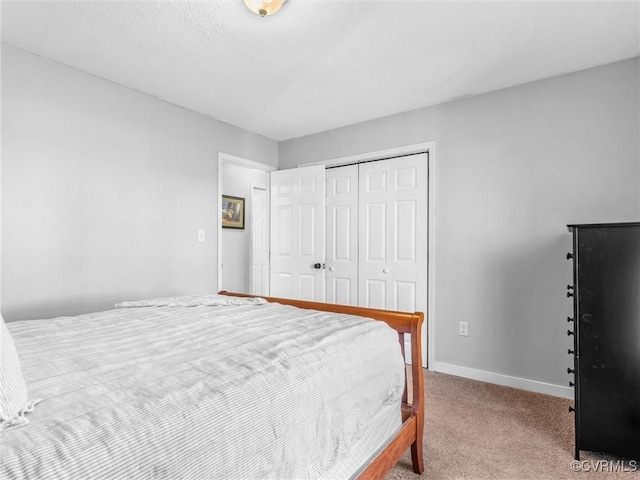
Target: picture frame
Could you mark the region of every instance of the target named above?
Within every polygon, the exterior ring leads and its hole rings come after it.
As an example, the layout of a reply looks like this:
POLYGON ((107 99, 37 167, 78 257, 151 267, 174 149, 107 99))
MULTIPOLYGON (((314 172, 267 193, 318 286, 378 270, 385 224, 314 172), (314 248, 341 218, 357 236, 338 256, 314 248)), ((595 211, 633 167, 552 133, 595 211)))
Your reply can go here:
POLYGON ((221 214, 222 228, 243 229, 245 228, 245 199, 241 197, 222 195, 221 208, 221 214))

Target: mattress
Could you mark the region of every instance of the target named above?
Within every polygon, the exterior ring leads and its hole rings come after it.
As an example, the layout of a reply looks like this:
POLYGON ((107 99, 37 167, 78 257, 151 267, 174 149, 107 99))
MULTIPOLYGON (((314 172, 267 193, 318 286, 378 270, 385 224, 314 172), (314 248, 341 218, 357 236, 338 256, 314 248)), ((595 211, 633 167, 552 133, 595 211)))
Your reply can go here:
POLYGON ((360 317, 301 309, 278 304, 214 305, 183 296, 183 301, 129 303, 110 311, 48 320, 12 322, 8 326, 17 346, 30 398, 41 398, 25 427, 5 429, 0 435, 0 479, 130 479, 176 479, 349 478, 401 425, 400 403, 404 385, 404 365, 396 332, 382 322, 360 317))

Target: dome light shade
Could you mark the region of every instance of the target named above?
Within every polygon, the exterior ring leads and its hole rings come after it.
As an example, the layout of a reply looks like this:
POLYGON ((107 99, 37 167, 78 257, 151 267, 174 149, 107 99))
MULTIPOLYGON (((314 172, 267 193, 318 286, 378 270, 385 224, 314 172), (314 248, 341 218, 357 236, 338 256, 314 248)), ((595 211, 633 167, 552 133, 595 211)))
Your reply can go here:
POLYGON ((245 5, 252 11, 262 17, 264 17, 268 15, 272 15, 279 11, 279 10, 286 0, 268 0, 264 1, 260 0, 244 0, 245 5))

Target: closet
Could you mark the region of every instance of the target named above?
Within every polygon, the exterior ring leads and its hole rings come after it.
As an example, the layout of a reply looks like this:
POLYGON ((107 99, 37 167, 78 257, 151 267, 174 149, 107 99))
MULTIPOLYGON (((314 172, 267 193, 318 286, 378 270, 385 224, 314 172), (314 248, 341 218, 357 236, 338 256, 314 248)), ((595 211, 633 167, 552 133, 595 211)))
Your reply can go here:
POLYGON ((327 232, 326 255, 326 301, 330 302, 404 311, 426 310, 427 266, 427 153, 326 169, 326 218, 327 232))
POLYGON ((581 450, 606 453, 629 459, 640 460, 640 223, 570 225, 569 229, 573 236, 573 251, 566 256, 573 261, 573 285, 568 285, 567 297, 573 298, 574 315, 567 319, 572 327, 567 332, 575 341, 568 354, 573 355, 574 363, 567 371, 573 377, 570 383, 575 389, 575 406, 569 409, 575 413, 575 456, 578 460, 581 450))
POLYGON ((326 168, 321 165, 271 172, 271 264, 270 287, 272 296, 363 306, 382 309, 427 312, 428 246, 428 152, 342 166, 326 168))

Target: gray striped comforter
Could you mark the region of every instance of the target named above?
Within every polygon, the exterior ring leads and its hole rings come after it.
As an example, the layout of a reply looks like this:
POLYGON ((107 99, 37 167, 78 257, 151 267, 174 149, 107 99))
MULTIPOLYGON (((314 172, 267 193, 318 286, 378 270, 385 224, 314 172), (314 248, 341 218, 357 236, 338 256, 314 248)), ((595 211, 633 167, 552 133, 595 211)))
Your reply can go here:
POLYGON ((400 426, 400 397, 404 387, 403 364, 396 333, 384 323, 358 317, 324 313, 275 304, 257 305, 122 308, 94 314, 8 324, 17 346, 30 398, 42 398, 24 427, 7 429, 0 434, 0 479, 178 479, 347 478, 400 426))

